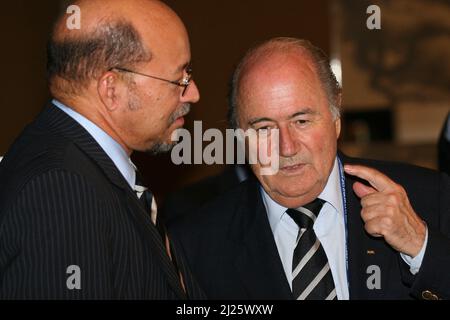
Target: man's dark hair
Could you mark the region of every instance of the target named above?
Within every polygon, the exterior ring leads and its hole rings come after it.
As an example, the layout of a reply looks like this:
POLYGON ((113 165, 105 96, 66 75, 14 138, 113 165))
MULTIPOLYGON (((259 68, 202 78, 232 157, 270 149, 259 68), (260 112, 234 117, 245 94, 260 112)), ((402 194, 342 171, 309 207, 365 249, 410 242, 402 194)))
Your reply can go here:
POLYGON ((263 55, 275 52, 283 52, 297 50, 304 52, 310 57, 316 69, 317 74, 324 90, 328 98, 330 111, 335 119, 340 116, 340 100, 341 88, 332 70, 326 55, 321 49, 315 46, 310 42, 306 40, 286 37, 279 37, 271 39, 260 44, 249 50, 245 55, 236 68, 233 74, 230 85, 229 97, 228 120, 232 128, 238 128, 238 101, 239 89, 242 72, 252 60, 263 55))
POLYGON ((47 76, 52 94, 65 95, 74 95, 79 94, 80 89, 84 88, 87 84, 89 80, 94 79, 114 67, 129 67, 141 62, 145 62, 151 60, 151 53, 145 47, 138 32, 129 22, 122 20, 116 20, 114 21, 107 21, 98 26, 92 33, 73 37, 68 36, 62 39, 57 39, 53 36, 48 44, 47 53, 47 76))

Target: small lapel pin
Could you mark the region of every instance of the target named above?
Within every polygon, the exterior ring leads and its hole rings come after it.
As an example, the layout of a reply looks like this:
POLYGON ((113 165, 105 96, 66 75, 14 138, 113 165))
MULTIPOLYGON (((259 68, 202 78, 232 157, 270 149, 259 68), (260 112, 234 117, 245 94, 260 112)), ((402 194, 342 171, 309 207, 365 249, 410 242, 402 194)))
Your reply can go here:
POLYGON ((374 255, 375 254, 375 250, 367 250, 367 254, 370 255, 374 255))

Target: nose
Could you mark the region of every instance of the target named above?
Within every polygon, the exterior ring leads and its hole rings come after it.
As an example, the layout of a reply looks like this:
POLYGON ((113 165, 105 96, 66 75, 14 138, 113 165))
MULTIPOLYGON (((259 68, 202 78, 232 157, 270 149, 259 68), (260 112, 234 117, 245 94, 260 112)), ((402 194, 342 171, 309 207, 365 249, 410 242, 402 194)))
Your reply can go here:
POLYGON ((294 156, 297 152, 297 144, 294 137, 292 136, 290 131, 289 128, 285 127, 281 128, 280 126, 279 130, 280 148, 280 152, 281 156, 285 157, 289 157, 294 156))
POLYGON ((199 90, 194 80, 191 80, 191 81, 188 86, 184 95, 184 96, 181 97, 182 102, 196 103, 197 102, 200 100, 200 95, 199 90))

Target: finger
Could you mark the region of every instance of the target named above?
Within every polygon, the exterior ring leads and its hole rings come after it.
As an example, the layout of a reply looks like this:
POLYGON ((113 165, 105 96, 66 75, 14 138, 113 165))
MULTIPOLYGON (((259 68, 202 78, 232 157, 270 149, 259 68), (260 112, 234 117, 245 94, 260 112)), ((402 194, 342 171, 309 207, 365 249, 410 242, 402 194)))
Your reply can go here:
POLYGON ((377 193, 377 190, 369 186, 367 186, 360 182, 355 182, 353 185, 353 189, 355 193, 359 198, 363 198, 372 194, 377 193))
POLYGON ((364 227, 367 233, 374 237, 383 237, 383 230, 380 222, 380 218, 377 218, 370 220, 365 223, 364 227))
POLYGON ((385 204, 386 202, 386 198, 385 194, 378 192, 367 195, 367 196, 361 198, 361 205, 363 208, 379 204, 385 204))
POLYGON ((361 213, 360 212, 361 216, 362 219, 365 223, 371 220, 379 218, 384 218, 385 216, 385 207, 379 204, 375 204, 367 207, 362 208, 361 213))
POLYGON ((358 177, 367 181, 371 184, 370 185, 378 191, 382 192, 393 187, 396 184, 391 179, 382 173, 375 169, 364 166, 358 165, 345 165, 344 168, 345 172, 351 175, 358 177))

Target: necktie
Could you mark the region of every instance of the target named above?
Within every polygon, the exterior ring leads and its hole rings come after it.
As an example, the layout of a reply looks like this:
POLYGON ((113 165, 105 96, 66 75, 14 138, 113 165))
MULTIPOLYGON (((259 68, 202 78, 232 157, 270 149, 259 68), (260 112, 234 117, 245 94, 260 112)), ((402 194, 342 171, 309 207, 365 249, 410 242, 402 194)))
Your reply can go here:
POLYGON ((135 192, 140 201, 144 205, 145 211, 150 213, 151 220, 157 229, 161 236, 164 244, 166 240, 166 232, 163 224, 159 218, 158 220, 157 211, 157 207, 155 199, 152 193, 144 184, 139 172, 136 172, 135 192))
POLYGON ((158 217, 157 214, 157 208, 155 199, 152 193, 144 184, 139 172, 136 171, 136 175, 135 190, 137 196, 143 205, 146 211, 150 213, 150 215, 152 222, 155 226, 161 236, 163 244, 166 249, 166 251, 174 266, 180 278, 181 285, 184 291, 185 291, 184 281, 181 272, 180 272, 166 231, 164 225, 158 217))
POLYGON ((299 227, 299 232, 297 238, 293 256, 292 273, 292 289, 294 296, 297 300, 332 300, 336 299, 336 292, 329 264, 324 250, 313 229, 313 225, 324 203, 322 199, 317 199, 312 202, 302 207, 295 209, 288 209, 286 212, 296 223, 299 227))

